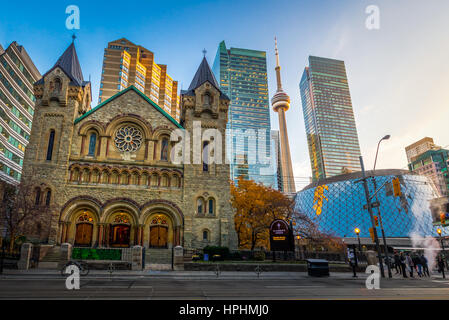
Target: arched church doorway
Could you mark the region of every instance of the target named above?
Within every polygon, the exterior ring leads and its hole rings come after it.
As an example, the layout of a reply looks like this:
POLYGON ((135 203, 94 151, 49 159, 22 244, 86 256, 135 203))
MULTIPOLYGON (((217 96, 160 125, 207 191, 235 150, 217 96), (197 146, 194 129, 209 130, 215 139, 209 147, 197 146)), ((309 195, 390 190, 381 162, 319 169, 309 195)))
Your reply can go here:
POLYGON ((168 248, 168 228, 167 217, 163 215, 158 215, 153 218, 151 222, 150 229, 150 242, 149 244, 151 248, 168 248))
POLYGON ((130 245, 131 226, 129 217, 125 214, 120 214, 115 217, 114 222, 111 226, 110 239, 109 243, 111 247, 129 247, 130 245))
POLYGON ((74 245, 77 246, 91 246, 92 242, 93 228, 93 219, 90 213, 86 212, 84 212, 77 220, 76 226, 75 237, 75 241, 74 245))

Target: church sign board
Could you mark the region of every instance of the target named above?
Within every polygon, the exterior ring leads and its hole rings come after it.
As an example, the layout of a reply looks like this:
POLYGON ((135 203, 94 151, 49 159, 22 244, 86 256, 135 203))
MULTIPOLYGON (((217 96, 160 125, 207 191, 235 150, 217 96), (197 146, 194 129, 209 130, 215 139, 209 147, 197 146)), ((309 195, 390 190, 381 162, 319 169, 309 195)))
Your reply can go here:
POLYGON ((292 243, 291 239, 292 233, 288 224, 285 220, 280 219, 276 219, 271 223, 269 231, 270 231, 270 245, 272 251, 289 251, 293 250, 291 243, 292 243))

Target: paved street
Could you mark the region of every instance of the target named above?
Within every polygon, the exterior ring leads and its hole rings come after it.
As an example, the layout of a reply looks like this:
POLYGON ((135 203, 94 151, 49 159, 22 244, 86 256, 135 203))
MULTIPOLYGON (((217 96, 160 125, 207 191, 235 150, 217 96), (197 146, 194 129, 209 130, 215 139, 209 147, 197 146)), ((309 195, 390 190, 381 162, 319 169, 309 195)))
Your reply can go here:
POLYGON ((398 278, 381 280, 381 290, 368 290, 365 286, 366 275, 362 274, 356 279, 352 278, 351 274, 339 273, 333 273, 329 278, 311 278, 304 273, 274 272, 261 274, 259 279, 255 273, 237 272, 222 272, 218 277, 212 272, 186 272, 152 271, 140 272, 124 271, 110 276, 107 271, 96 271, 81 279, 81 289, 69 291, 65 287, 65 278, 53 271, 23 272, 8 270, 6 274, 0 276, 0 299, 193 299, 197 300, 220 299, 255 299, 259 300, 270 299, 417 299, 449 299, 449 279, 443 279, 437 274, 429 279, 404 279, 398 278))

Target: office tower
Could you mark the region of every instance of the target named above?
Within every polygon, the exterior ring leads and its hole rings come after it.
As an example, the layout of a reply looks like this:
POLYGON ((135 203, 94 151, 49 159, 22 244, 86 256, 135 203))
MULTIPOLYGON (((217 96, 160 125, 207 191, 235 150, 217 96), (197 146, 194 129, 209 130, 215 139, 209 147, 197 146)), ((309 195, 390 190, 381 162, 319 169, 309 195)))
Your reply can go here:
POLYGON ((0 45, 0 181, 14 185, 18 185, 21 179, 23 160, 25 148, 29 140, 34 112, 35 98, 33 90, 33 84, 42 77, 23 46, 13 42, 5 51, 0 45))
POLYGON ((430 179, 439 196, 445 196, 449 194, 449 150, 444 149, 434 144, 433 138, 426 137, 405 148, 407 156, 409 170, 415 173, 426 176, 430 179))
POLYGON ((290 108, 290 97, 283 91, 280 71, 281 69, 279 61, 279 55, 277 45, 277 40, 275 40, 276 68, 277 90, 271 101, 273 110, 278 113, 279 122, 280 144, 280 155, 281 173, 283 185, 283 191, 289 193, 297 192, 296 190, 293 173, 289 144, 286 122, 285 112, 290 108))
POLYGON ((276 178, 277 182, 276 184, 277 188, 279 191, 283 191, 283 183, 281 170, 280 147, 280 142, 279 131, 277 130, 271 130, 272 149, 273 148, 274 149, 273 156, 276 167, 276 178))
POLYGON ((300 90, 312 172, 312 176, 314 181, 342 174, 361 170, 359 159, 360 149, 354 116, 346 72, 344 61, 318 57, 309 56, 309 66, 305 68, 300 84, 300 90))
POLYGON ((178 121, 180 116, 178 91, 178 83, 171 78, 167 73, 167 66, 158 64, 155 61, 154 53, 140 45, 136 45, 124 38, 108 43, 108 47, 105 50, 99 96, 99 104, 121 91, 132 85, 149 97, 154 102, 160 106, 165 111, 178 121))
POLYGON ((230 171, 231 179, 236 181, 241 174, 246 179, 251 179, 268 186, 275 187, 275 179, 276 171, 271 164, 272 162, 271 155, 269 101, 267 79, 266 52, 239 48, 227 48, 223 40, 219 45, 213 66, 213 71, 222 91, 232 100, 228 111, 227 144, 228 157, 230 161, 230 171))
POLYGON ((405 148, 406 152, 407 158, 408 163, 411 163, 414 159, 416 157, 420 155, 429 150, 437 150, 442 148, 437 146, 436 146, 433 139, 429 137, 426 137, 410 145, 405 148))

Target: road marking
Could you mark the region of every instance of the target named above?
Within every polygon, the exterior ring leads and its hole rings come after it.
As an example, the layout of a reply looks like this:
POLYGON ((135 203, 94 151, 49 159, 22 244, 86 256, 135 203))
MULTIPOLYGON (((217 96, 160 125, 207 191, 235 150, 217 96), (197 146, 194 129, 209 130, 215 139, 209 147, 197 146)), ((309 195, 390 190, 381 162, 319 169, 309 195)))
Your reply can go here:
POLYGON ((324 288, 327 286, 265 286, 265 288, 324 288))

